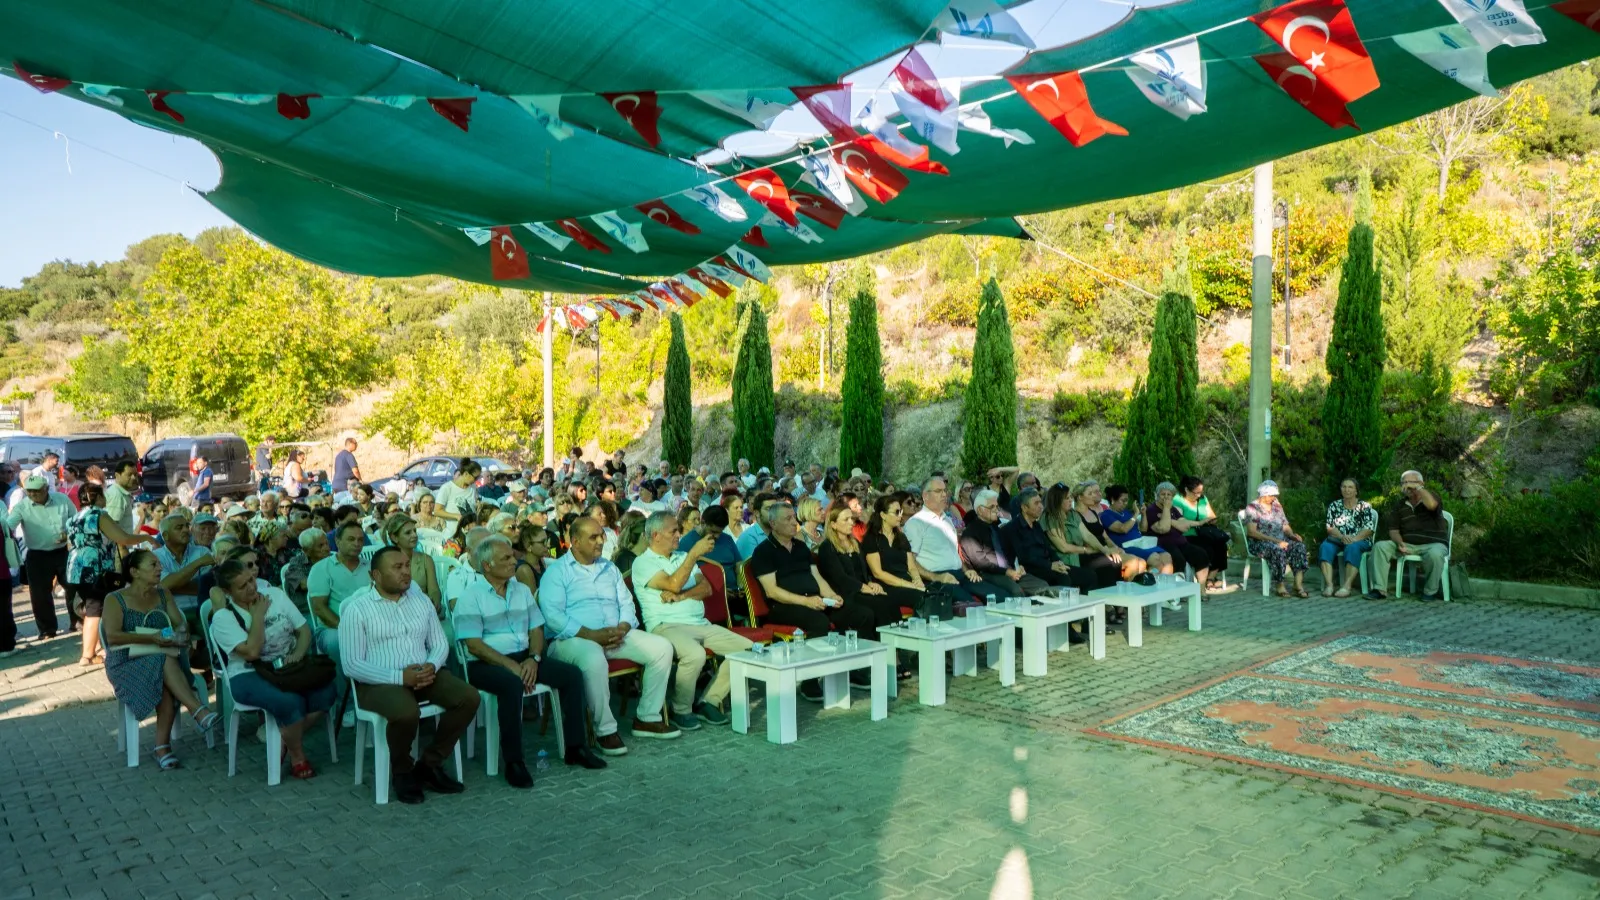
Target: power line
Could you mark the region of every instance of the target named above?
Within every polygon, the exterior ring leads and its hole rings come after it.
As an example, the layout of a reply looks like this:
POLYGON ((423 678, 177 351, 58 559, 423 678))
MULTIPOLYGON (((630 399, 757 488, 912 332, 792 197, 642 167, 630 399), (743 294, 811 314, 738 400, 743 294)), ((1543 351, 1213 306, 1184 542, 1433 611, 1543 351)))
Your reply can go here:
POLYGON ((187 188, 193 189, 192 185, 186 180, 158 170, 139 162, 120 155, 116 153, 74 138, 67 134, 5 110, 0 110, 1 115, 48 134, 59 137, 68 141, 69 147, 73 144, 122 162, 187 188))

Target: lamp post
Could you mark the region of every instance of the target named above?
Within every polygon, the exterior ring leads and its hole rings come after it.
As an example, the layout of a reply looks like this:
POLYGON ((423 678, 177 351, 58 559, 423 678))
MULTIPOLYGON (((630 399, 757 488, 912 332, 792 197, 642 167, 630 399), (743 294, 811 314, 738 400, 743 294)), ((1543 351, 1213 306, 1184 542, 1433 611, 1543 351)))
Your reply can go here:
POLYGON ((1285 303, 1285 336, 1283 350, 1283 364, 1286 371, 1292 366, 1291 348, 1292 326, 1292 308, 1290 283, 1291 273, 1290 242, 1290 207, 1287 200, 1280 199, 1275 203, 1274 228, 1283 230, 1284 236, 1283 253, 1285 265, 1283 288, 1285 303))
POLYGON ((1252 226, 1253 244, 1251 354, 1247 448, 1246 491, 1267 477, 1270 470, 1271 418, 1271 341, 1271 292, 1275 269, 1272 258, 1273 204, 1273 164, 1265 163, 1255 168, 1252 226))

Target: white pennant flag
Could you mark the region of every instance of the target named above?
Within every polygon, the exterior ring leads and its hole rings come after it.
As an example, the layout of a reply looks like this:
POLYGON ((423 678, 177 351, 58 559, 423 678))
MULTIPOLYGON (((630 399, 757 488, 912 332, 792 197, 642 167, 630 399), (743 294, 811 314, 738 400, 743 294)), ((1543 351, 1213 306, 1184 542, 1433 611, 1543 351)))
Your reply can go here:
POLYGON ((402 110, 407 109, 419 99, 416 95, 384 95, 382 96, 360 96, 352 99, 364 102, 372 103, 402 110))
POLYGON ((573 129, 562 121, 559 115, 560 95, 509 95, 509 98, 525 111, 547 130, 551 137, 558 141, 565 140, 573 135, 573 129))
POLYGON ((220 99, 244 105, 261 105, 272 102, 277 98, 275 94, 253 94, 213 92, 205 95, 220 99))
POLYGON ((637 223, 628 222, 614 210, 590 216, 606 233, 636 253, 646 252, 650 248, 642 235, 642 226, 637 223))
POLYGON ((869 104, 863 112, 862 126, 889 147, 902 155, 912 158, 921 158, 927 153, 927 148, 911 140, 895 125, 891 123, 874 109, 873 104, 869 104))
POLYGON ((114 94, 115 86, 92 84, 80 84, 79 88, 83 94, 111 105, 120 107, 124 105, 123 99, 114 94))
POLYGON ((466 227, 461 229, 473 242, 479 246, 483 246, 487 244, 494 238, 491 229, 479 227, 466 227))
POLYGON ((1485 96, 1498 98, 1501 92, 1488 80, 1487 61, 1488 50, 1477 42, 1466 28, 1459 24, 1394 36, 1394 43, 1444 75, 1472 90, 1485 96))
POLYGON ((1546 37, 1527 11, 1522 0, 1439 0, 1449 13, 1474 36, 1477 42, 1488 50, 1500 45, 1519 46, 1545 43, 1546 37))
POLYGON ((1128 59, 1139 68, 1126 70, 1129 76, 1144 96, 1159 107, 1184 120, 1193 115, 1206 112, 1206 71, 1198 40, 1190 38, 1174 44, 1133 55, 1128 59))
POLYGON ((1035 49, 1035 43, 1012 15, 992 0, 948 0, 933 26, 943 32, 967 37, 1007 42, 1029 49, 1035 49))
POLYGON ((1025 132, 1015 129, 1007 129, 995 127, 981 104, 976 103, 958 110, 958 124, 961 129, 1001 139, 1008 148, 1013 142, 1031 145, 1035 140, 1025 132))
POLYGON ((925 104, 896 84, 895 99, 900 110, 918 136, 952 155, 959 153, 957 140, 960 93, 960 81, 950 80, 949 84, 941 81, 940 86, 944 92, 950 95, 950 103, 942 110, 937 110, 925 104))
POLYGON ((710 276, 718 279, 734 287, 738 287, 749 279, 742 274, 731 269, 709 262, 704 262, 697 267, 710 276))
POLYGON ((725 252, 726 258, 740 269, 761 282, 769 282, 772 276, 770 269, 759 259, 736 244, 729 247, 725 252))
POLYGON ((800 158, 800 163, 807 171, 801 180, 809 182, 824 194, 854 215, 859 215, 866 210, 865 201, 855 192, 841 166, 837 165, 830 154, 811 154, 800 158))
POLYGON ((704 103, 763 129, 769 128, 773 120, 789 109, 786 104, 764 100, 747 91, 704 91, 702 92, 690 92, 690 96, 704 103))
POLYGON ((804 222, 797 222, 794 226, 783 221, 770 211, 767 211, 758 223, 760 226, 778 228, 794 236, 805 243, 822 243, 822 238, 804 222))
POLYGON ((748 215, 738 202, 714 184, 697 185, 684 191, 685 196, 728 222, 741 222, 747 219, 748 215))
POLYGON ((572 241, 571 237, 542 223, 533 222, 531 223, 522 223, 522 226, 549 244, 558 252, 564 251, 572 241))

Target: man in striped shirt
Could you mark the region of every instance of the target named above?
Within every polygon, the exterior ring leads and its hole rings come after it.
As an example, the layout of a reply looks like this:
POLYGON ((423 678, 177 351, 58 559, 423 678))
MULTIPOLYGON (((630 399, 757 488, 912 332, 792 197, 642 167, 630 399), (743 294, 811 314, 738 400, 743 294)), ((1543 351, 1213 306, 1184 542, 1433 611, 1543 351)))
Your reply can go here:
POLYGON ((423 787, 438 793, 461 793, 465 786, 444 772, 442 764, 474 719, 480 703, 478 691, 445 668, 449 648, 432 603, 412 582, 410 563, 396 547, 383 547, 371 559, 372 587, 347 599, 340 608, 340 640, 343 670, 353 680, 361 707, 387 719, 386 738, 390 753, 393 789, 399 801, 411 804, 423 802, 423 787), (410 751, 418 729, 420 701, 443 707, 433 741, 414 765, 410 751))

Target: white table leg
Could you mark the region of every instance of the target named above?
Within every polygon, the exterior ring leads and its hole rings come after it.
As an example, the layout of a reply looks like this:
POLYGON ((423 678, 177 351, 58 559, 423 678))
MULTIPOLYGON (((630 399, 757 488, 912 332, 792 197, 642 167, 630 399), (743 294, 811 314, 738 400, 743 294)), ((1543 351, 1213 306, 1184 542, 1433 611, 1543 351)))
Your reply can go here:
POLYGON ((1193 594, 1187 598, 1189 624, 1188 627, 1190 631, 1202 631, 1202 594, 1198 584, 1193 594))
POLYGON ((892 667, 894 663, 894 654, 884 650, 885 656, 881 664, 872 665, 870 669, 872 676, 871 699, 871 717, 874 722, 885 719, 888 714, 888 685, 894 682, 892 667))
POLYGON ((956 675, 965 676, 973 676, 977 674, 977 658, 976 645, 969 645, 958 647, 953 650, 953 670, 956 675))
POLYGON ((731 714, 731 726, 734 733, 747 734, 749 730, 749 686, 747 680, 745 663, 734 659, 730 664, 730 695, 732 699, 731 714))
POLYGON ((1142 647, 1142 640, 1143 616, 1140 606, 1133 605, 1127 607, 1126 624, 1128 645, 1132 647, 1142 647))
POLYGON ((1045 675, 1047 671, 1045 630, 1037 620, 1027 619, 1020 622, 1023 644, 1023 669, 1025 676, 1038 677, 1045 675))
POLYGON ((1014 685, 1016 680, 1015 653, 1013 634, 1007 633, 1001 641, 991 643, 991 648, 995 643, 999 643, 999 656, 998 665, 1002 686, 1009 687, 1014 685))
MULTIPOLYGON (((1144 607, 1149 610, 1150 624, 1153 627, 1160 627, 1163 622, 1163 612, 1164 602, 1159 602, 1151 605, 1144 607)), ((1130 616, 1134 613, 1130 609, 1130 616)))
POLYGON ((1068 635, 1070 629, 1068 623, 1049 625, 1045 631, 1047 652, 1070 652, 1070 641, 1068 635))
POLYGON ((1106 607, 1101 605, 1093 613, 1088 621, 1090 628, 1090 650, 1092 659, 1101 660, 1105 658, 1106 650, 1106 607))
POLYGON ((846 709, 850 707, 851 699, 847 672, 835 672, 821 677, 824 696, 824 708, 846 709))
POLYGON ((898 648, 892 645, 887 645, 885 657, 880 666, 876 664, 874 668, 885 668, 888 680, 888 696, 893 699, 898 697, 898 679, 897 675, 898 661, 898 648))
POLYGON ((945 670, 945 653, 931 646, 924 649, 918 654, 919 672, 919 702, 923 705, 936 706, 943 705, 946 699, 945 670))
POLYGON ((775 685, 768 680, 767 713, 767 730, 769 742, 783 744, 795 742, 797 735, 796 719, 797 683, 793 670, 782 670, 777 673, 775 685))
POLYGON ((1000 667, 1000 656, 1004 652, 1001 647, 1002 643, 1009 643, 1014 640, 1014 634, 1007 632, 1002 640, 993 640, 986 643, 985 663, 988 668, 995 669, 1000 667))

